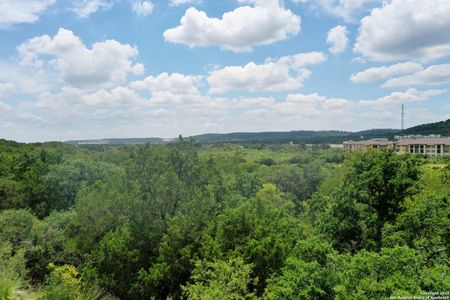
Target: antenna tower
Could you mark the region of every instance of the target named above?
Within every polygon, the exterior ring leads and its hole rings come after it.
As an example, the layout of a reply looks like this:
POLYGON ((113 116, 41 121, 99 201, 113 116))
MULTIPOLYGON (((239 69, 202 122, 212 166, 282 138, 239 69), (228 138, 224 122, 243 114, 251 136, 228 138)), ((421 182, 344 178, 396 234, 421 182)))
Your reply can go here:
POLYGON ((401 107, 401 130, 404 130, 404 104, 402 104, 401 107))

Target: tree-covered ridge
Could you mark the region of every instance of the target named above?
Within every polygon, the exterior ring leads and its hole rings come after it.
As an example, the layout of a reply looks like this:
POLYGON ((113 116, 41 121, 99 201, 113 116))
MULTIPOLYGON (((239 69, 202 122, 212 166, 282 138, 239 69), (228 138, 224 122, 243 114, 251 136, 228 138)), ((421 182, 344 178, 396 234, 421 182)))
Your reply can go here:
POLYGON ((178 143, 167 145, 128 145, 112 147, 102 145, 84 148, 57 143, 41 144, 22 144, 0 141, 0 299, 387 299, 391 296, 412 296, 427 292, 450 291, 449 245, 450 239, 450 165, 448 160, 383 152, 346 153, 337 149, 306 149, 300 146, 282 145, 200 145, 193 141, 180 139, 178 143))
MULTIPOLYGON (((238 143, 255 144, 259 143, 270 144, 284 144, 292 142, 299 144, 332 144, 341 143, 347 140, 354 140, 376 138, 387 138, 392 139, 397 135, 426 135, 435 134, 445 136, 450 136, 450 120, 445 121, 420 125, 403 130, 395 129, 372 129, 355 132, 345 131, 315 131, 301 130, 285 132, 238 132, 221 134, 217 133, 212 133, 193 136, 196 141, 200 143, 207 143, 211 144, 218 143, 238 143)), ((68 144, 83 145, 110 145, 133 144, 158 144, 173 143, 177 139, 147 138, 110 138, 112 139, 89 140, 67 141, 68 144)))
POLYGON ((402 134, 413 135, 419 135, 439 134, 443 136, 450 136, 450 119, 447 119, 449 120, 438 122, 425 124, 409 128, 403 131, 402 134))

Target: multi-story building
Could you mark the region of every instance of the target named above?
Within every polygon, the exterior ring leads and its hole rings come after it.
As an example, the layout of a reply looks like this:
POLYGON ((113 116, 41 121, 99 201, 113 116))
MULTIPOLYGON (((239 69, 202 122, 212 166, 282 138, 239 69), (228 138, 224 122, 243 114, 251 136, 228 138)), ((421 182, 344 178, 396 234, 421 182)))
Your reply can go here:
POLYGON ((354 150, 373 149, 381 149, 394 148, 398 154, 409 153, 416 153, 431 156, 438 156, 450 154, 450 137, 442 137, 438 135, 420 136, 422 135, 415 135, 413 136, 396 136, 396 141, 390 141, 386 139, 373 139, 361 141, 347 141, 343 142, 344 149, 354 150))
POLYGON ((384 138, 374 138, 374 139, 359 141, 351 141, 353 140, 343 142, 343 148, 345 149, 354 150, 375 149, 383 149, 394 148, 395 144, 395 142, 389 140, 384 138))
POLYGON ((398 137, 398 141, 396 143, 396 152, 400 154, 405 153, 417 153, 429 156, 438 156, 443 155, 450 154, 450 137, 443 137, 435 135, 428 136, 410 136, 398 137))

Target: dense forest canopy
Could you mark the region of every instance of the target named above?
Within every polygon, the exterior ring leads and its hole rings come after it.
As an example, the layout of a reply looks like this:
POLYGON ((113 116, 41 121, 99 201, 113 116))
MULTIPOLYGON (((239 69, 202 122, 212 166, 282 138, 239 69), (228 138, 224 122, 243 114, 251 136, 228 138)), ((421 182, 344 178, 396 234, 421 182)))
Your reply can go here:
POLYGON ((349 153, 339 149, 326 149, 287 145, 199 145, 193 140, 180 139, 177 143, 166 145, 137 145, 77 147, 59 143, 28 144, 0 141, 0 299, 324 299, 388 299, 392 296, 419 296, 425 293, 450 291, 449 245, 450 241, 450 160, 408 155, 396 155, 393 151, 349 153))

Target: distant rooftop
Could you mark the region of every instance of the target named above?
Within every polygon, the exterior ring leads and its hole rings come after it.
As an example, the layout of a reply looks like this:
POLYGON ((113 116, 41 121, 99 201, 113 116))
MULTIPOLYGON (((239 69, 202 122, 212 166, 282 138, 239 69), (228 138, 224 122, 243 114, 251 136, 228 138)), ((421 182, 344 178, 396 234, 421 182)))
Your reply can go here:
POLYGON ((440 137, 433 136, 435 137, 429 136, 416 137, 418 136, 414 137, 405 137, 398 140, 397 145, 420 145, 418 144, 427 145, 450 145, 450 137, 440 137))
POLYGON ((363 145, 369 146, 370 145, 391 145, 395 143, 394 141, 389 141, 388 139, 384 138, 375 138, 373 139, 361 141, 351 141, 353 140, 343 142, 344 144, 363 145))
POLYGON ((441 135, 438 135, 432 134, 430 135, 410 135, 398 136, 400 135, 395 136, 395 139, 399 140, 406 139, 415 139, 432 138, 441 138, 441 135))
POLYGON ((396 144, 397 145, 450 145, 450 137, 443 137, 439 135, 430 135, 426 136, 420 135, 409 135, 405 136, 395 136, 396 141, 390 141, 385 138, 375 138, 367 140, 355 141, 352 140, 343 142, 344 145, 357 145, 370 146, 375 145, 384 146, 396 144))

